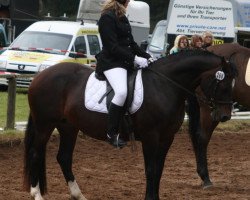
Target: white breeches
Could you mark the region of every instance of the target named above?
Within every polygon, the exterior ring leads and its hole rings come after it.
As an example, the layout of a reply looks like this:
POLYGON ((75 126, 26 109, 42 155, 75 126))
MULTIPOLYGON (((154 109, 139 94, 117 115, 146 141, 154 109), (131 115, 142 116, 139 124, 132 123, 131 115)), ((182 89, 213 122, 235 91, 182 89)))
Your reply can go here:
POLYGON ((114 91, 114 96, 111 102, 119 106, 123 106, 125 102, 127 95, 127 70, 123 68, 114 68, 103 72, 109 82, 114 91))

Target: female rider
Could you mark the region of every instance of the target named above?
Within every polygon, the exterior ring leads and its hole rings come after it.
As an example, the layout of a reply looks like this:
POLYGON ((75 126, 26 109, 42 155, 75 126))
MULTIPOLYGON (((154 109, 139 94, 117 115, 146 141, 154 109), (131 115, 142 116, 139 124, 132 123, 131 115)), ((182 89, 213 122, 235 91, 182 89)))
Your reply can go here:
POLYGON ((96 56, 97 60, 96 74, 99 76, 104 75, 110 84, 114 91, 114 96, 109 107, 107 138, 110 144, 116 147, 122 147, 126 145, 126 142, 120 138, 118 132, 121 119, 124 112, 123 108, 127 95, 127 71, 132 69, 136 63, 141 68, 146 68, 148 65, 148 60, 151 56, 145 52, 137 45, 132 36, 130 23, 125 15, 128 4, 130 0, 108 0, 104 5, 101 16, 98 23, 99 27, 99 30, 103 45, 102 51, 96 56))

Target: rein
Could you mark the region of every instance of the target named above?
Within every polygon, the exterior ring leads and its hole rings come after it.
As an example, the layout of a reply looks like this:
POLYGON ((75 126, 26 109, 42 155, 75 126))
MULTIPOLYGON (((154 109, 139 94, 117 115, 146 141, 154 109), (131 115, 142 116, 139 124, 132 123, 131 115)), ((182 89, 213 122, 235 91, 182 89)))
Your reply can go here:
POLYGON ((149 70, 154 73, 163 78, 167 80, 176 86, 180 88, 189 94, 195 97, 197 96, 192 92, 178 83, 174 81, 165 75, 161 73, 156 71, 153 69, 149 67, 145 69, 149 70))
MULTIPOLYGON (((226 101, 218 101, 213 98, 210 98, 209 100, 205 97, 203 97, 192 92, 178 83, 174 81, 165 75, 161 73, 156 71, 153 69, 149 67, 145 69, 149 70, 159 76, 165 79, 176 86, 188 93, 190 95, 197 98, 199 101, 205 104, 207 104, 210 108, 215 109, 216 107, 215 103, 222 104, 233 104, 233 101, 228 102, 226 101)), ((217 86, 219 83, 219 81, 217 81, 217 84, 215 89, 214 92, 215 93, 217 86)))

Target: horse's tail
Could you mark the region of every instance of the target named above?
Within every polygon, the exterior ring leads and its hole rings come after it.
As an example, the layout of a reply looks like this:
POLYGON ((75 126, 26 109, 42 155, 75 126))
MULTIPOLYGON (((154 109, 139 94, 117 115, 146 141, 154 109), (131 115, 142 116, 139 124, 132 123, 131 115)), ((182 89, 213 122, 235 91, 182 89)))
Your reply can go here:
POLYGON ((46 170, 45 165, 45 148, 47 147, 44 147, 37 149, 34 148, 34 141, 37 133, 34 122, 32 118, 31 113, 29 116, 25 134, 24 143, 25 147, 24 154, 24 167, 23 174, 24 172, 23 186, 26 191, 30 191, 31 183, 38 180, 40 191, 42 195, 47 192, 46 170), (37 177, 33 177, 36 175, 37 173, 37 177))

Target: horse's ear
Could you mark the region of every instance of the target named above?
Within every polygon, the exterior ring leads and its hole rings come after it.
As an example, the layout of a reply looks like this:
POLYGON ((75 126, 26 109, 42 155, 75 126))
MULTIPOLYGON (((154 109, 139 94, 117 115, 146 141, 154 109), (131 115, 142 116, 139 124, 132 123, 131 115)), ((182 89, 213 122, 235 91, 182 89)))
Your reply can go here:
POLYGON ((224 56, 222 58, 221 56, 222 62, 222 71, 227 72, 228 70, 228 66, 230 63, 229 59, 228 61, 224 56))
POLYGON ((233 52, 229 57, 229 61, 232 62, 233 62, 233 56, 236 55, 236 52, 233 52))
POLYGON ((230 60, 226 59, 223 55, 222 60, 222 71, 226 74, 232 74, 230 73, 231 69, 231 64, 230 60))
POLYGON ((229 73, 233 75, 234 77, 238 75, 238 72, 235 64, 232 59, 232 55, 235 55, 233 54, 229 57, 229 59, 224 58, 226 57, 222 57, 222 69, 225 73, 229 73))
POLYGON ((233 61, 233 56, 237 55, 237 52, 233 52, 230 56, 229 59, 230 65, 232 69, 233 73, 233 74, 235 77, 238 76, 238 69, 234 60, 233 61))
POLYGON ((222 62, 228 64, 229 64, 230 61, 223 56, 222 57, 222 62))

